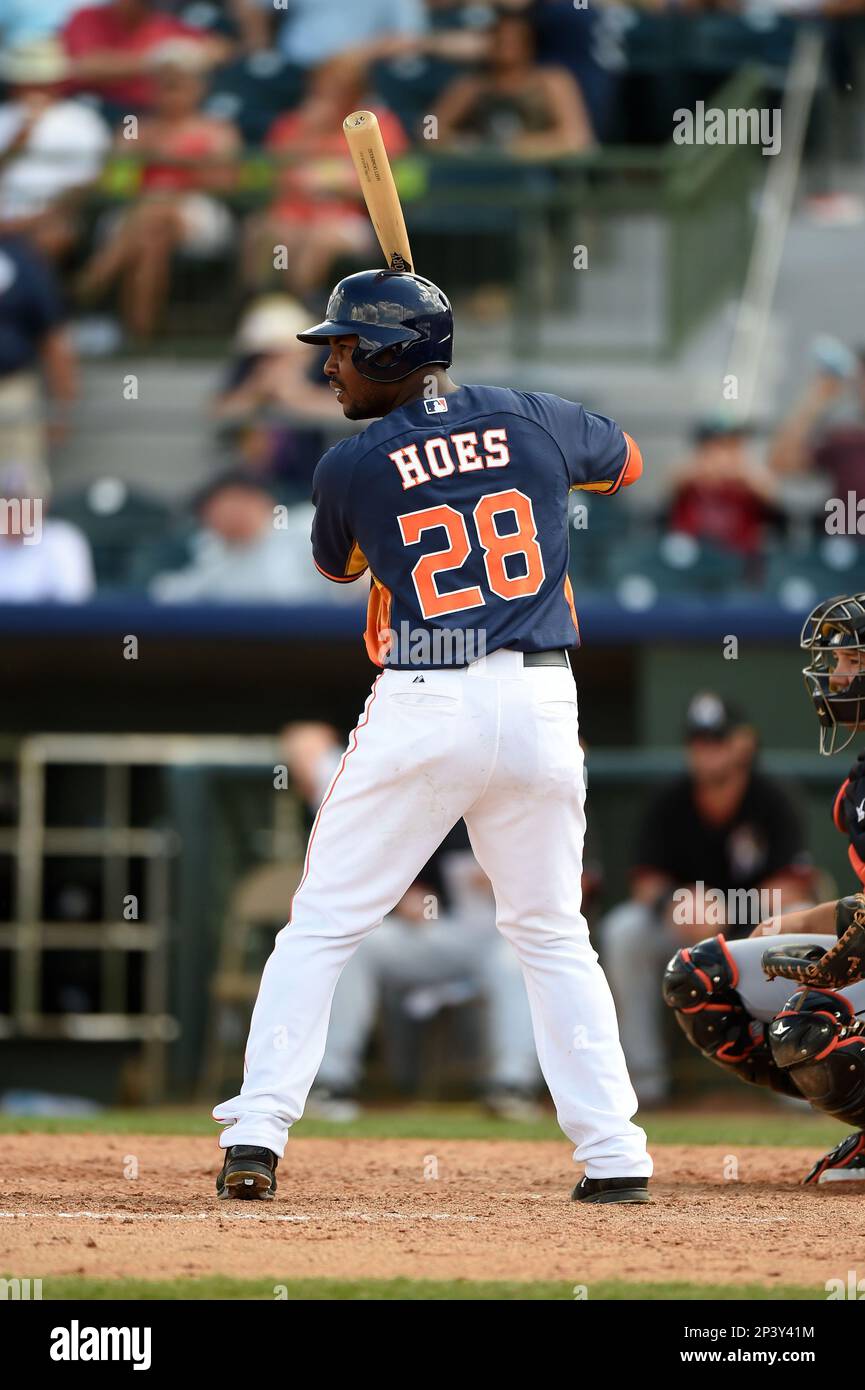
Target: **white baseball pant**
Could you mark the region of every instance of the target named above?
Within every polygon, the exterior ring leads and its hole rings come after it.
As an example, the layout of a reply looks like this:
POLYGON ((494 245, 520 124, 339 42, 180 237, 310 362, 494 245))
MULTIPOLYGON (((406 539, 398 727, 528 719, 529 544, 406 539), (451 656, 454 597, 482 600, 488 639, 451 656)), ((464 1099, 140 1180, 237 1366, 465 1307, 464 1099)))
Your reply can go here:
POLYGON ((583 758, 579 745, 576 689, 569 668, 524 665, 521 653, 501 649, 463 669, 385 671, 377 678, 312 828, 303 878, 294 898, 289 924, 279 933, 264 971, 250 1029, 241 1093, 214 1108, 214 1118, 224 1124, 220 1145, 255 1144, 283 1155, 289 1126, 300 1117, 323 1056, 332 997, 341 970, 358 945, 394 907, 451 827, 464 816, 474 853, 494 887, 497 926, 517 952, 526 983, 539 1062, 563 1128, 589 1177, 648 1176, 653 1171, 644 1133, 630 1121, 637 1107, 620 1044, 612 997, 581 912, 581 863, 585 828, 583 758))

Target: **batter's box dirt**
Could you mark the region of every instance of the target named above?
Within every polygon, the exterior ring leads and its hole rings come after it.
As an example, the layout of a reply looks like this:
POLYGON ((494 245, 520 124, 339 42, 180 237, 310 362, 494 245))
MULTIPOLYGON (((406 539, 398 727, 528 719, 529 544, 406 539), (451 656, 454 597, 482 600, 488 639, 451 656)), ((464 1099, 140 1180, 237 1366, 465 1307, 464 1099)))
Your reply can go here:
POLYGON ((345 1139, 292 1140, 279 1170, 279 1196, 272 1204, 217 1202, 212 1188, 220 1157, 215 1140, 195 1138, 17 1135, 0 1138, 0 1272, 156 1279, 222 1274, 237 1278, 395 1278, 544 1281, 565 1280, 588 1285, 600 1279, 818 1286, 861 1265, 865 1219, 865 1184, 803 1190, 797 1183, 816 1155, 811 1150, 670 1145, 657 1148, 653 1206, 581 1207, 568 1201, 577 1173, 566 1143, 345 1139))

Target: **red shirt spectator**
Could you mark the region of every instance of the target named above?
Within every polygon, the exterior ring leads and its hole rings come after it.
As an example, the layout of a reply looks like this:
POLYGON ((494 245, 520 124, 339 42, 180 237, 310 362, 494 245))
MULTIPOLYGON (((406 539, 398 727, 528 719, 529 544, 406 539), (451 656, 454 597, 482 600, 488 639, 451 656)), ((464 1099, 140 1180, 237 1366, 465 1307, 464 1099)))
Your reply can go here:
POLYGON ((200 32, 170 15, 152 11, 148 0, 110 0, 105 5, 82 8, 71 16, 63 32, 63 44, 76 69, 75 89, 95 91, 120 106, 135 111, 151 106, 154 90, 152 77, 146 70, 148 53, 172 39, 196 40, 206 44, 209 40, 200 32), (102 72, 122 74, 116 77, 102 76, 102 72))
POLYGON ((746 484, 733 481, 707 484, 696 482, 685 485, 676 496, 669 518, 669 530, 683 532, 724 549, 730 549, 746 554, 753 554, 760 549, 764 528, 769 512, 764 502, 746 484))
POLYGON ((669 529, 686 533, 717 547, 750 556, 760 552, 765 526, 772 519, 775 484, 771 476, 750 457, 746 443, 747 431, 732 424, 714 420, 702 423, 695 432, 693 452, 683 465, 672 470, 666 481, 671 498, 668 520, 669 529))
MULTIPOLYGON (((345 142, 340 121, 322 120, 318 100, 313 96, 295 111, 277 118, 267 133, 264 148, 273 153, 293 153, 301 158, 280 172, 277 197, 273 211, 286 219, 311 222, 336 216, 365 217, 353 164, 345 142)), ((408 147, 407 137, 397 117, 379 106, 377 113, 386 149, 392 158, 402 155, 408 147)))

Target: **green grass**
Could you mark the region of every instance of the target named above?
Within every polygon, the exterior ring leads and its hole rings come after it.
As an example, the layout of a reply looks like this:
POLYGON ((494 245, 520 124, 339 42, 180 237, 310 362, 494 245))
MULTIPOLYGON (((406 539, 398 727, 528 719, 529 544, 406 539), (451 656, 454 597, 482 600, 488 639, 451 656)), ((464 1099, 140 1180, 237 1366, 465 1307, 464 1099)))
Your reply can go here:
MULTIPOLYGON (((728 1112, 674 1110, 650 1113, 641 1118, 652 1144, 714 1144, 827 1148, 835 1143, 848 1131, 833 1120, 802 1109, 773 1106, 728 1112)), ((497 1120, 473 1105, 411 1105, 393 1109, 369 1110, 351 1124, 338 1125, 314 1119, 303 1119, 293 1131, 298 1137, 355 1138, 399 1138, 433 1140, 565 1140, 552 1115, 530 1124, 497 1120)), ((0 1133, 69 1133, 216 1136, 218 1130, 204 1106, 197 1108, 175 1108, 105 1111, 88 1118, 34 1118, 0 1115, 0 1133)))
MULTIPOLYGON (((574 1301, 575 1284, 568 1282, 441 1281, 404 1279, 349 1281, 325 1279, 263 1279, 245 1280, 214 1276, 196 1280, 182 1279, 151 1281, 135 1279, 104 1280, 73 1276, 57 1276, 43 1279, 43 1300, 275 1300, 275 1287, 286 1290, 280 1296, 291 1301, 574 1301)), ((768 1288, 758 1285, 695 1286, 679 1282, 659 1283, 628 1283, 620 1281, 600 1281, 588 1287, 588 1300, 664 1300, 713 1301, 717 1300, 782 1301, 825 1300, 826 1290, 789 1285, 768 1288)))

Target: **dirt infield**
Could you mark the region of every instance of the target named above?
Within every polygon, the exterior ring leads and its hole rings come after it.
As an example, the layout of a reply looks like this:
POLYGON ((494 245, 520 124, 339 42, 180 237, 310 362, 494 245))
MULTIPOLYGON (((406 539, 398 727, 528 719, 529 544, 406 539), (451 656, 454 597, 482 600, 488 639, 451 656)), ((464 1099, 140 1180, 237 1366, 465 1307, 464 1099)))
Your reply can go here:
POLYGON ((207 1138, 12 1135, 0 1138, 0 1274, 159 1278, 209 1275, 294 1277, 567 1280, 591 1286, 592 1279, 818 1285, 861 1264, 865 1212, 863 1184, 804 1190, 796 1184, 815 1156, 811 1150, 751 1148, 732 1153, 719 1146, 661 1146, 656 1149, 655 1203, 647 1207, 581 1208, 567 1200, 576 1172, 564 1143, 337 1139, 293 1139, 279 1173, 279 1199, 269 1204, 218 1203, 212 1193, 217 1147, 207 1138), (738 1165, 738 1180, 729 1180, 733 1158, 738 1165))

